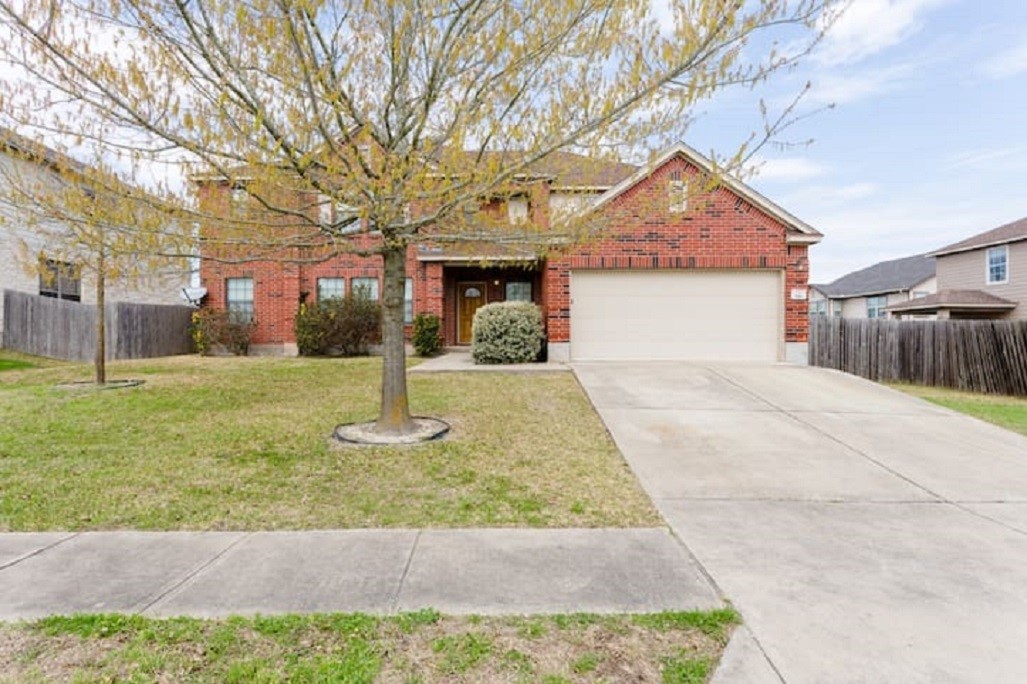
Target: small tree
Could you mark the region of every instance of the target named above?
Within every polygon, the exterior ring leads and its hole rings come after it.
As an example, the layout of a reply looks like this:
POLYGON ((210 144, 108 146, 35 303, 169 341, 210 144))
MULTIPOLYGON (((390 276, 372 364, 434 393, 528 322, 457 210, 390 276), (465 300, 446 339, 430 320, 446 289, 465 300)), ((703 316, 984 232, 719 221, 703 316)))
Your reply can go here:
MULTIPOLYGON (((595 225, 584 220, 554 227, 531 219, 512 227, 472 211, 479 199, 506 195, 536 165, 566 150, 604 156, 616 150, 639 157, 684 137, 696 108, 724 87, 750 87, 795 62, 819 36, 832 0, 666 0, 507 0, 388 2, 285 0, 159 2, 154 0, 0 0, 0 55, 28 75, 3 102, 10 117, 41 129, 69 134, 110 152, 129 153, 135 161, 165 161, 176 154, 203 165, 204 175, 244 192, 258 213, 197 210, 209 259, 320 261, 341 253, 375 256, 383 260, 383 364, 378 432, 397 435, 413 430, 407 399, 404 335, 404 290, 407 248, 412 244, 518 243, 539 251, 594 235, 595 225), (72 102, 74 116, 50 104, 72 102), (339 208, 324 220, 319 207, 339 208)), ((770 116, 764 131, 721 156, 729 168, 777 133, 783 121, 770 116)))
MULTIPOLYGON (((124 186, 108 171, 79 163, 62 154, 9 132, 0 132, 0 147, 9 153, 0 167, 0 223, 19 231, 21 259, 27 271, 44 279, 65 277, 64 270, 72 269, 76 277, 92 277, 96 307, 94 377, 96 384, 106 384, 106 298, 108 286, 115 282, 128 285, 139 284, 172 267, 172 261, 158 254, 188 238, 168 230, 164 222, 152 223, 155 213, 142 207, 149 199, 139 190, 124 186), (31 233, 31 243, 23 236, 31 233)), ((184 264, 176 264, 181 273, 184 264)))

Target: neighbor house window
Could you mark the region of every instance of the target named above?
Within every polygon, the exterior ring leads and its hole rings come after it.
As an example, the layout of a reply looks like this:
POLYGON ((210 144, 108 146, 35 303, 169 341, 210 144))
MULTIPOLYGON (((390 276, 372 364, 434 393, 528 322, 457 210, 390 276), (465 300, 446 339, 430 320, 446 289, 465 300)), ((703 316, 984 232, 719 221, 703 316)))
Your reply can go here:
POLYGON ((831 303, 832 311, 832 315, 836 317, 841 317, 843 307, 842 302, 834 299, 831 303))
POLYGON ((668 183, 668 193, 669 211, 672 213, 683 213, 687 211, 688 207, 688 186, 687 181, 683 179, 681 171, 672 171, 668 183))
POLYGON ((377 278, 359 277, 351 278, 351 290, 354 295, 363 296, 373 301, 377 301, 379 297, 379 284, 377 278))
POLYGON ((230 319, 234 322, 251 322, 254 317, 254 282, 252 278, 228 278, 226 282, 226 306, 230 319))
POLYGON ((1008 245, 1001 245, 1003 246, 994 247, 987 250, 987 283, 990 284, 1008 283, 1008 245))
POLYGON ((509 281, 506 283, 505 296, 506 301, 515 301, 532 302, 532 285, 530 281, 509 281))
POLYGON ((811 315, 825 315, 827 312, 827 307, 828 301, 823 299, 818 300, 813 300, 810 302, 809 313, 811 315))
POLYGON ((343 298, 345 294, 345 278, 317 278, 317 296, 318 302, 334 299, 343 298))
POLYGON ((404 321, 407 325, 413 322, 413 278, 405 278, 404 299, 404 321))
POLYGON ((71 263, 47 259, 40 264, 39 283, 39 294, 43 296, 78 302, 81 301, 81 278, 77 268, 71 263))
POLYGON ((887 305, 887 296, 876 296, 866 298, 867 312, 867 318, 884 318, 886 314, 884 310, 887 305))
POLYGON ((911 299, 917 299, 925 297, 930 295, 930 292, 926 291, 919 291, 913 290, 911 299))

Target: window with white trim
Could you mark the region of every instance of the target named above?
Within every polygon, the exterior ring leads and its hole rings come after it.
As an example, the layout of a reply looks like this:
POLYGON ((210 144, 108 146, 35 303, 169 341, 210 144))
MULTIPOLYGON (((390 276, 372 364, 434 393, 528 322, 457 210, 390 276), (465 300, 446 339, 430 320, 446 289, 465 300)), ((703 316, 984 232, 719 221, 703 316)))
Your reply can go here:
POLYGON ((683 213, 687 211, 688 207, 688 182, 684 179, 680 170, 675 170, 670 173, 670 179, 668 182, 668 208, 670 213, 683 213))
POLYGON ((351 279, 351 290, 355 296, 362 296, 373 301, 379 300, 379 283, 377 278, 369 277, 355 277, 351 279))
POLYGON ((885 308, 887 305, 887 296, 874 296, 866 298, 867 318, 882 318, 886 317, 885 308))
POLYGON ((988 249, 986 254, 987 266, 987 284, 999 284, 1008 282, 1008 245, 1002 245, 988 249))
POLYGON ((529 207, 527 197, 513 197, 508 200, 507 205, 508 219, 511 224, 522 224, 527 222, 529 217, 529 207))
POLYGON ((326 277, 317 279, 317 299, 319 303, 331 299, 342 299, 345 295, 345 278, 337 277, 326 277))
POLYGON ((914 290, 911 294, 911 299, 917 299, 925 297, 931 294, 929 291, 920 291, 914 290))
POLYGON ((230 321, 238 323, 245 323, 252 322, 254 318, 254 282, 252 278, 246 277, 242 278, 226 278, 226 307, 230 321))
POLYGON ((405 279, 404 296, 404 321, 407 325, 413 322, 413 279, 409 277, 405 279))
POLYGON ((78 268, 71 263, 49 259, 45 259, 40 263, 39 276, 39 294, 42 296, 77 302, 81 301, 81 275, 78 268))
POLYGON ((505 297, 506 301, 515 301, 532 302, 532 283, 529 281, 507 281, 505 287, 505 297))
POLYGON ((827 311, 828 300, 824 299, 817 300, 811 300, 809 307, 809 315, 826 315, 827 311))

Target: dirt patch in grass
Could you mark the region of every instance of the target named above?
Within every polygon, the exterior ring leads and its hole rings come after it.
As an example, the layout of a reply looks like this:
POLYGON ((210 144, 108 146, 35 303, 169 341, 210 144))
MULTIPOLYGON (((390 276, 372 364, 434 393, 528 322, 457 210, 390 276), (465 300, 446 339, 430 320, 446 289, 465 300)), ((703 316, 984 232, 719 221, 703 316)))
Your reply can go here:
POLYGON ((109 615, 52 618, 31 624, 0 626, 0 681, 186 681, 190 682, 319 681, 402 683, 419 682, 648 682, 699 683, 707 681, 721 655, 738 615, 731 611, 660 614, 672 619, 653 621, 634 616, 566 615, 512 618, 445 617, 431 610, 385 618, 356 614, 238 618, 216 621, 185 619, 159 620, 109 615))
POLYGON ((329 437, 337 424, 373 419, 378 410, 380 359, 178 358, 111 363, 111 376, 141 378, 146 384, 123 392, 61 392, 54 385, 90 378, 91 366, 79 364, 4 373, 0 381, 0 531, 121 529, 214 530, 504 526, 553 527, 631 527, 661 525, 661 521, 573 377, 567 373, 509 374, 451 373, 410 376, 411 408, 415 414, 442 418, 453 426, 446 440, 412 447, 329 448, 329 437))

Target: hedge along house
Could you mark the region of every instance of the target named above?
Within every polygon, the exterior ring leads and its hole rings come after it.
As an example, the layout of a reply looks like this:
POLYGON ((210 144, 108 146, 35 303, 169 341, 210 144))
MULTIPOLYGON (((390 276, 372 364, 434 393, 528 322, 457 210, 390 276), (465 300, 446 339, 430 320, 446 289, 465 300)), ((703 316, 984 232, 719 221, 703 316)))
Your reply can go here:
MULTIPOLYGON (((550 244, 543 253, 527 245, 501 245, 484 242, 461 248, 426 242, 410 246, 407 257, 406 322, 419 312, 439 315, 446 345, 468 345, 474 312, 486 303, 513 300, 533 301, 541 307, 546 324, 550 360, 680 359, 777 361, 802 357, 808 330, 807 308, 808 250, 822 235, 743 183, 724 176, 712 187, 707 182, 714 170, 707 159, 682 143, 665 151, 645 167, 594 160, 567 153, 556 154, 517 179, 518 190, 482 200, 472 211, 514 225, 522 221, 556 229, 572 215, 598 228, 584 240, 550 244)), ((233 264, 204 260, 200 272, 208 293, 204 305, 252 315, 256 322, 255 351, 295 354, 293 321, 300 305, 361 289, 374 299, 381 290, 381 259, 341 254, 318 264, 275 261, 233 264)), ((226 180, 214 177, 196 177, 200 204, 228 209, 247 198, 226 180)), ((373 232, 353 239, 375 241, 373 232)))

